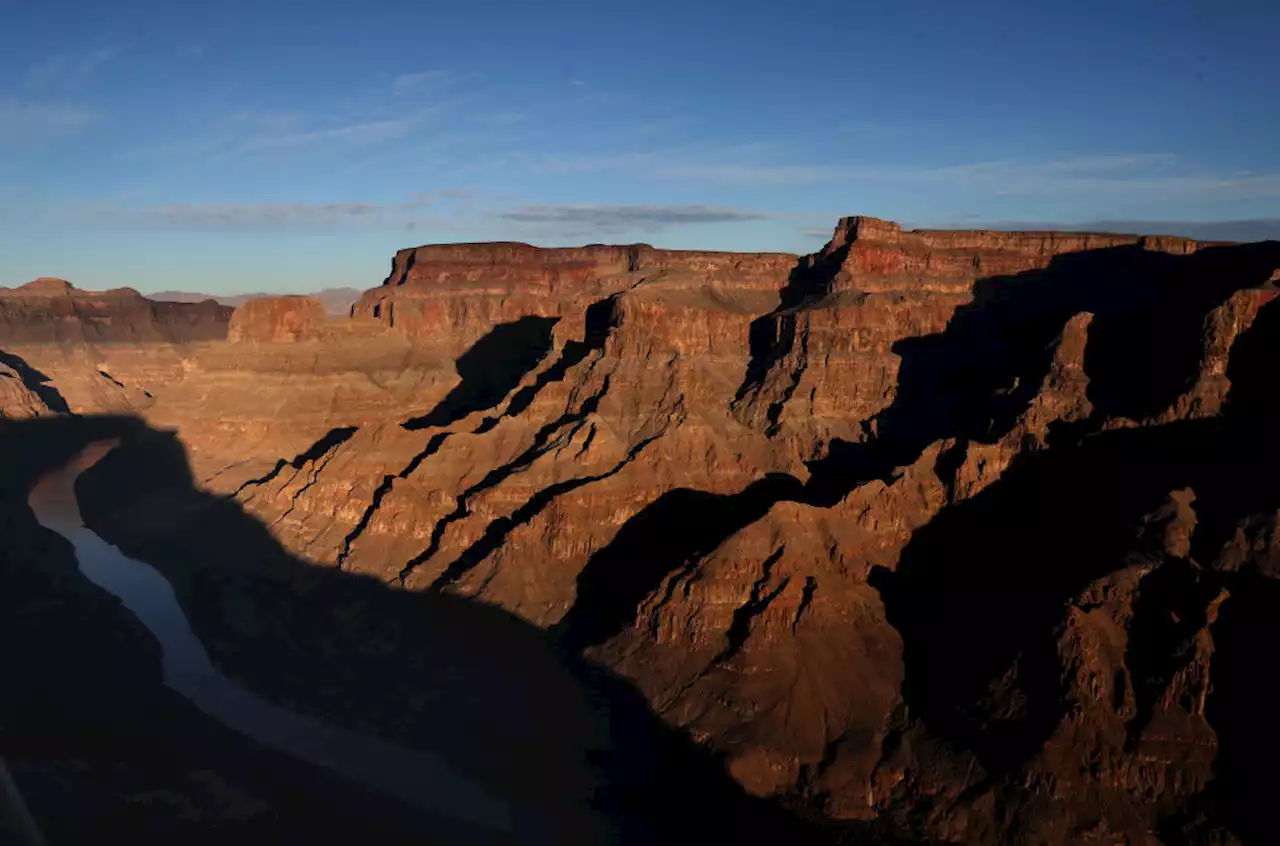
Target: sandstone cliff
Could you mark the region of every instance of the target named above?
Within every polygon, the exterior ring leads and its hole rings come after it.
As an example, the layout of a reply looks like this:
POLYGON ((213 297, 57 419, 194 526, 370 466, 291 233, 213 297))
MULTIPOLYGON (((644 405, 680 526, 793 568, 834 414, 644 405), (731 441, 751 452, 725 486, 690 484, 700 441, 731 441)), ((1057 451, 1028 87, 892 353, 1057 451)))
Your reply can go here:
POLYGON ((232 309, 209 302, 193 304, 155 302, 128 288, 99 292, 81 290, 64 280, 43 277, 18 288, 0 288, 0 351, 21 362, 19 379, 42 386, 38 393, 58 412, 116 412, 145 409, 154 403, 149 388, 181 380, 186 350, 195 345, 225 341, 232 309))
POLYGON ((286 342, 317 339, 323 334, 327 316, 323 305, 313 298, 298 296, 276 298, 266 298, 250 300, 236 309, 229 323, 227 339, 232 342, 251 341, 286 342))
MULTIPOLYGON (((811 256, 663 251, 643 245, 544 250, 521 244, 423 246, 396 254, 390 277, 335 323, 305 300, 260 301, 232 317, 230 339, 186 346, 178 371, 116 370, 153 393, 147 419, 178 431, 198 483, 255 516, 295 559, 406 590, 494 605, 552 633, 562 650, 618 672, 665 722, 712 751, 746 792, 777 801, 828 834, 951 842, 1211 842, 1262 836, 1267 823, 1249 803, 1276 784, 1245 775, 1280 743, 1261 712, 1250 644, 1273 643, 1276 508, 1268 360, 1280 338, 1274 303, 1280 244, 1216 245, 1182 239, 1101 234, 907 231, 885 220, 844 218, 823 251, 811 256)), ((237 549, 176 491, 139 487, 100 508, 98 528, 117 543, 153 549, 173 572, 223 572, 237 549)), ((255 685, 335 718, 394 719, 377 691, 317 693, 311 679, 238 665, 237 620, 208 605, 199 622, 255 685)), ((258 637, 323 664, 324 648, 275 631, 258 637)), ((23 359, 62 382, 38 347, 23 346, 23 359)))
POLYGON ((194 304, 158 302, 146 299, 134 289, 125 288, 102 292, 81 291, 65 280, 42 278, 17 288, 0 288, 0 344, 55 343, 142 343, 216 340, 224 338, 231 309, 208 301, 194 304))
MULTIPOLYGON (((211 300, 225 306, 238 307, 254 299, 272 298, 279 295, 264 293, 257 293, 226 295, 217 295, 192 292, 167 290, 146 294, 149 299, 168 302, 195 303, 211 300)), ((323 289, 306 295, 321 302, 329 316, 346 316, 350 314, 351 306, 362 296, 362 291, 352 288, 343 287, 323 289)))

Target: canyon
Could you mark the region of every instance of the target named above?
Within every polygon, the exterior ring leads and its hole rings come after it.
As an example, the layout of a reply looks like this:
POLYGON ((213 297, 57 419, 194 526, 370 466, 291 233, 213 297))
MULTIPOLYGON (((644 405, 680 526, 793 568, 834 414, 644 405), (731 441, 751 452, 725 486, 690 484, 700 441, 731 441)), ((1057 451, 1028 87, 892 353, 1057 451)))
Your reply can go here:
MULTIPOLYGON (((262 292, 225 295, 208 294, 196 292, 166 290, 147 294, 148 299, 166 302, 198 303, 211 299, 220 305, 237 307, 252 299, 270 298, 277 295, 262 292)), ((360 298, 362 291, 348 287, 323 289, 306 295, 321 302, 328 314, 336 316, 344 316, 349 314, 351 306, 360 298)))
MULTIPOLYGON (((27 683, 0 696, 0 748, 46 824, 67 804, 93 806, 65 836, 140 836, 139 802, 183 837, 355 832, 375 817, 381 843, 433 831, 439 842, 488 842, 354 789, 213 724, 162 683, 156 644, 124 607, 77 576, 74 549, 38 525, 25 501, 32 486, 97 441, 119 443, 74 482, 85 526, 167 580, 218 673, 280 708, 436 756, 469 779, 527 806, 583 808, 613 820, 617 842, 799 842, 1211 844, 1268 842, 1279 738, 1267 677, 1280 619, 1280 493, 1271 366, 1280 347, 1280 242, 1233 244, 1101 233, 911 230, 871 217, 844 217, 814 255, 672 251, 641 245, 542 248, 516 243, 426 245, 396 253, 388 276, 337 318, 312 297, 256 298, 240 304, 156 302, 128 289, 92 293, 51 278, 0 291, 1 621, 5 675, 27 683), (185 738, 157 770, 128 757, 185 738), (89 703, 78 690, 113 690, 89 703)), ((557 842, 602 842, 584 829, 557 842)))

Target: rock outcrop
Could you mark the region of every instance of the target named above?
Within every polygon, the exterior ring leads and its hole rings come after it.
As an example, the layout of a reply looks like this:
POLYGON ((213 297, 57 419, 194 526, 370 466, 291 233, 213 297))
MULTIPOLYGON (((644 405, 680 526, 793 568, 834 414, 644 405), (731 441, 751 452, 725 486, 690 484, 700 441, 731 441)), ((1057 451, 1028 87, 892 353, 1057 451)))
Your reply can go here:
MULTIPOLYGON (((729 295, 724 300, 732 304, 736 295, 774 296, 796 261, 790 254, 745 254, 660 250, 644 245, 545 249, 518 243, 431 245, 397 252, 391 273, 382 286, 366 292, 352 310, 353 316, 372 317, 395 331, 464 349, 494 326, 528 315, 561 317, 580 330, 580 322, 588 306, 658 276, 679 287, 729 295)), ((748 310, 757 304, 748 298, 739 305, 748 310)))
MULTIPOLYGON (((211 300, 225 306, 238 307, 251 300, 274 298, 277 294, 258 293, 219 295, 180 291, 161 291, 147 294, 148 299, 170 302, 195 303, 211 300)), ((353 288, 344 287, 324 289, 304 295, 322 302, 327 314, 334 316, 349 316, 352 305, 361 297, 363 292, 353 288)))
POLYGON ((10 354, 0 353, 0 417, 15 419, 20 419, 54 413, 47 403, 40 397, 41 377, 31 371, 25 362, 10 354))
POLYGON ((231 342, 253 341, 274 342, 290 342, 319 339, 324 332, 327 317, 323 304, 313 298, 298 296, 254 299, 247 302, 236 309, 229 323, 227 339, 231 342))
MULTIPOLYGON (((18 288, 0 288, 0 354, 17 381, 34 391, 41 403, 56 412, 110 413, 144 409, 153 405, 152 389, 182 381, 189 349, 205 344, 218 344, 226 339, 232 309, 209 302, 193 304, 154 302, 127 288, 101 292, 81 290, 62 279, 41 278, 18 288)), ((6 399, 3 413, 13 417, 22 401, 6 399)))
MULTIPOLYGON (((897 224, 864 216, 841 219, 830 242, 820 253, 806 259, 784 295, 783 306, 753 327, 758 354, 734 407, 740 420, 772 434, 794 439, 803 451, 817 455, 832 438, 862 440, 864 423, 893 402, 899 386, 897 343, 943 332, 960 309, 995 311, 1012 308, 1091 310, 1091 301, 1113 297, 1099 275, 1123 275, 1133 288, 1142 283, 1128 269, 1139 275, 1159 272, 1160 256, 1188 256, 1205 245, 1183 238, 1052 232, 903 231, 897 224), (1033 296, 1019 296, 1018 287, 1037 288, 1033 296), (822 351, 810 360, 809 347, 822 351)), ((1127 293, 1116 290, 1113 302, 1121 302, 1127 293)), ((1030 321, 1036 315, 1026 314, 1017 319, 1030 321)))
MULTIPOLYGON (((1279 417, 1269 389, 1269 357, 1280 340, 1275 300, 1280 244, 1212 245, 1179 238, 1078 233, 907 231, 885 220, 846 217, 814 256, 666 251, 642 245, 544 250, 522 244, 434 245, 399 252, 385 283, 365 294, 347 320, 325 320, 320 304, 299 298, 250 302, 230 318, 229 340, 184 345, 178 370, 161 376, 139 366, 109 372, 152 393, 148 421, 177 431, 199 484, 255 517, 293 558, 407 591, 494 605, 550 633, 563 651, 619 673, 666 723, 714 753, 742 790, 781 804, 828 835, 947 842, 1218 842, 1265 833, 1261 812, 1240 797, 1262 797, 1275 778, 1251 784, 1244 774, 1280 743, 1260 709, 1250 644, 1272 643, 1279 458, 1266 428, 1279 417)), ((136 485, 98 510, 97 529, 122 546, 157 550, 172 573, 223 573, 237 549, 180 491, 136 485)), ((351 695, 243 664, 249 683, 343 720, 351 695)), ((249 641, 224 614, 200 618, 228 667, 249 641)), ((55 355, 27 346, 18 352, 57 389, 74 381, 55 355)), ((8 405, 29 408, 39 382, 14 378, 8 405)), ((239 555, 236 578, 254 582, 254 563, 239 555)))
POLYGON ((0 288, 0 345, 60 343, 131 344, 164 342, 175 343, 225 339, 231 309, 209 301, 194 304, 158 302, 146 299, 134 289, 124 288, 101 292, 83 291, 61 279, 41 278, 18 288, 0 288))

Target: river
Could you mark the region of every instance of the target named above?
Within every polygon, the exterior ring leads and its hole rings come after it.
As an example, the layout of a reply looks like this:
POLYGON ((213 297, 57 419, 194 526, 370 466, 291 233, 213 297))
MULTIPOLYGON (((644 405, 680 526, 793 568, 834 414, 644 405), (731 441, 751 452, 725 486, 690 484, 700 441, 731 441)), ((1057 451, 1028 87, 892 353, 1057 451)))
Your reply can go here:
POLYGON ((81 573, 96 585, 116 596, 156 638, 161 648, 164 683, 213 718, 262 745, 358 781, 386 795, 400 799, 431 813, 498 832, 513 831, 513 808, 479 784, 454 770, 440 757, 421 750, 412 750, 285 709, 232 682, 217 670, 186 617, 169 582, 153 566, 129 557, 84 526, 74 490, 75 479, 115 446, 110 442, 93 444, 63 468, 40 479, 28 498, 39 523, 65 537, 74 547, 81 573))

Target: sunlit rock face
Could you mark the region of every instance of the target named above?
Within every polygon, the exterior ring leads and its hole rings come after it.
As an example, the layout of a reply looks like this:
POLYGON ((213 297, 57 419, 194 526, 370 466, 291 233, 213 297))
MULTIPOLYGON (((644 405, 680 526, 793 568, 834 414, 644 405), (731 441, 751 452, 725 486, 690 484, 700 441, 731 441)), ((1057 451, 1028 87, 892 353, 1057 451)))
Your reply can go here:
MULTIPOLYGON (((0 347, 44 376, 0 377, 6 414, 48 413, 46 385, 74 412, 132 409, 154 426, 176 431, 199 488, 234 501, 299 561, 377 579, 395 590, 454 596, 501 609, 552 634, 564 648, 617 672, 668 725, 714 753, 740 787, 848 831, 933 841, 1070 843, 1257 836, 1266 827, 1246 800, 1277 786, 1243 775, 1280 743, 1258 705, 1260 645, 1271 641, 1277 491, 1268 362, 1280 338, 1274 302, 1280 244, 1218 245, 1177 238, 1082 233, 910 231, 874 218, 848 217, 813 256, 665 251, 643 245, 542 249, 522 244, 429 245, 398 252, 388 277, 338 320, 302 297, 252 301, 228 316, 155 311, 130 342, 56 329, 4 329, 0 347)), ((139 487, 102 520, 102 532, 135 541, 198 521, 177 497, 139 487)), ((38 291, 0 296, 6 325, 62 326, 55 303, 80 296, 42 282, 38 291)), ((112 292, 89 300, 141 310, 133 298, 112 292)))

